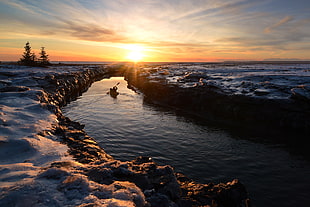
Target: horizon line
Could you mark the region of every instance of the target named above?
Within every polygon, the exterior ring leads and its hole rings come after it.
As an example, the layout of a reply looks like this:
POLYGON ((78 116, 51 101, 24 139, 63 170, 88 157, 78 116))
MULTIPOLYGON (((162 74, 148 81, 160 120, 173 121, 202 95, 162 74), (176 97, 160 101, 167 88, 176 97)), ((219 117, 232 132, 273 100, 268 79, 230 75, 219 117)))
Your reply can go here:
MULTIPOLYGON (((84 64, 82 63, 89 64, 96 64, 115 63, 127 63, 125 64, 131 63, 137 64, 150 63, 310 63, 310 60, 291 60, 287 59, 289 60, 235 60, 215 61, 140 61, 136 62, 128 61, 82 61, 84 60, 78 61, 51 61, 49 62, 53 65, 66 64, 84 64)), ((0 61, 0 64, 18 64, 18 61, 0 61)))

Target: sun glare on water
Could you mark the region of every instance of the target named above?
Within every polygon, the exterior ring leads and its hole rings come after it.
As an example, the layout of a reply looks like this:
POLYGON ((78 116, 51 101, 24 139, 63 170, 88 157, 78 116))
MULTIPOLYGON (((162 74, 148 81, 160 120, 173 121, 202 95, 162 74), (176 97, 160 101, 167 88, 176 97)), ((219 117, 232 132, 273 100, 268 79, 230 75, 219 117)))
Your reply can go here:
POLYGON ((126 59, 131 60, 129 61, 137 62, 142 60, 145 55, 143 53, 143 48, 141 46, 135 45, 131 45, 126 48, 127 49, 129 50, 129 53, 127 54, 126 59))

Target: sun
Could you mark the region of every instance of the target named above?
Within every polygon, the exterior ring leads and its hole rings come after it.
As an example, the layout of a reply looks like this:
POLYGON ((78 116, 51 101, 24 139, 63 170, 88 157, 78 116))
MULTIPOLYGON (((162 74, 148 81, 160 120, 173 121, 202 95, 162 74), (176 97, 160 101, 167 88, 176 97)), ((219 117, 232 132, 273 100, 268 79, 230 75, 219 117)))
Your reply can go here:
POLYGON ((132 61, 137 62, 141 60, 142 60, 143 56, 143 54, 141 52, 137 51, 132 51, 128 53, 127 58, 128 59, 132 61))
POLYGON ((143 48, 141 46, 135 45, 130 45, 125 48, 129 50, 129 52, 126 57, 126 59, 131 60, 129 61, 137 62, 142 60, 145 55, 143 53, 143 48))

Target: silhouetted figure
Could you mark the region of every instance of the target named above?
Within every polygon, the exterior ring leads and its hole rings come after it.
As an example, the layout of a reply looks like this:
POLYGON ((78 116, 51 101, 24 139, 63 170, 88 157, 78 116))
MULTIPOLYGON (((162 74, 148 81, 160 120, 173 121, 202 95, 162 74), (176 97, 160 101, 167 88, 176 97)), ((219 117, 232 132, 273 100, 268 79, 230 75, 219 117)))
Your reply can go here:
POLYGON ((117 85, 121 84, 119 83, 117 83, 114 87, 110 88, 110 89, 109 93, 111 97, 116 98, 117 96, 118 94, 119 96, 119 91, 118 93, 117 88, 118 90, 117 85))

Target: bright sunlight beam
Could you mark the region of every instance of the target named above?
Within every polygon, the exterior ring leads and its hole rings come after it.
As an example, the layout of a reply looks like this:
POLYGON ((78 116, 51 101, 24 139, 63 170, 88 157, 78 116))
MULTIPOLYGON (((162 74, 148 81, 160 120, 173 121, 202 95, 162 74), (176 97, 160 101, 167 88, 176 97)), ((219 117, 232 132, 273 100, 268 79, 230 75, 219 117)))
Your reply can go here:
POLYGON ((142 60, 145 55, 143 53, 143 48, 141 46, 137 45, 130 45, 126 46, 126 48, 127 50, 128 48, 129 52, 126 57, 126 59, 131 60, 129 61, 137 62, 142 60))

